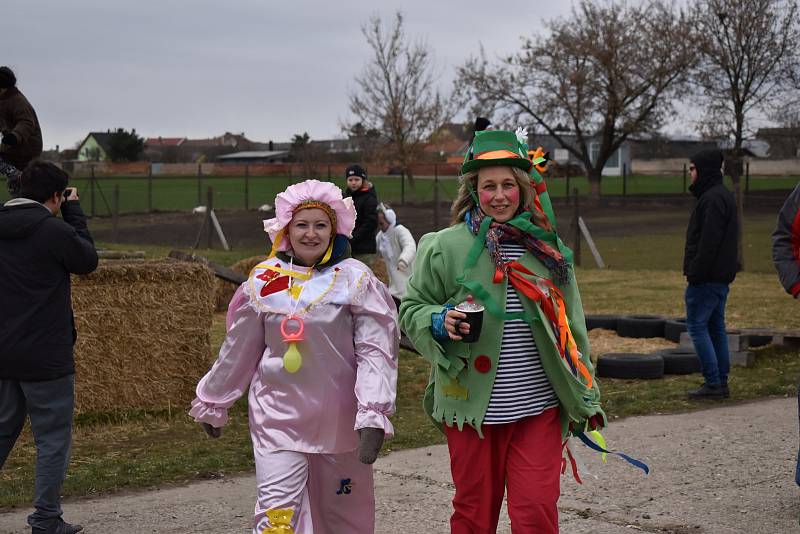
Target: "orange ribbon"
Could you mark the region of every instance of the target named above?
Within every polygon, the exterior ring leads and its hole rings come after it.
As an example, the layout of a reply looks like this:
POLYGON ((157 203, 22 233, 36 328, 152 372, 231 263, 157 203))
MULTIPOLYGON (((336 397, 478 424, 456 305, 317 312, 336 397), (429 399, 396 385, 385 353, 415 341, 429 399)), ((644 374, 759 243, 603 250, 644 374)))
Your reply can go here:
MULTIPOLYGON (((569 361, 585 380, 587 387, 591 388, 593 383, 592 377, 585 365, 581 360, 578 349, 567 320, 566 313, 566 305, 562 293, 550 280, 536 275, 517 261, 505 263, 509 283, 524 295, 540 305, 545 314, 558 334, 558 340, 557 347, 562 358, 569 361), (536 284, 525 278, 519 272, 538 278, 549 290, 547 294, 536 284)), ((496 269, 493 279, 493 283, 500 283, 505 275, 501 269, 496 269)))

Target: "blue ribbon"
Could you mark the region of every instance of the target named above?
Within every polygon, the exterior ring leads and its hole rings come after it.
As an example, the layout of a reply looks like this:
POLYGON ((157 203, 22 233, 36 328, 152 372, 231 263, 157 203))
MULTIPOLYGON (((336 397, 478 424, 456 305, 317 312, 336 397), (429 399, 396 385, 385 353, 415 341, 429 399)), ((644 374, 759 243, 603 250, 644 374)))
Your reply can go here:
POLYGON ((641 469, 647 474, 649 474, 649 467, 644 463, 623 453, 607 450, 595 443, 584 434, 586 433, 580 433, 575 435, 588 447, 598 452, 616 455, 620 457, 632 465, 641 469))

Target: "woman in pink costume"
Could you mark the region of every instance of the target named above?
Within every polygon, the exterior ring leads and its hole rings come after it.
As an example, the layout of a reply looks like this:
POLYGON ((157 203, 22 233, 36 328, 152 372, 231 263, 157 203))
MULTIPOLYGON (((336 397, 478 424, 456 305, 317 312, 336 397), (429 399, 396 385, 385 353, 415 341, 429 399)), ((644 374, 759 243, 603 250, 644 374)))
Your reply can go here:
POLYGON ((268 259, 254 268, 246 282, 238 289, 229 306, 227 335, 213 368, 200 380, 190 413, 212 437, 219 437, 227 419, 227 409, 248 390, 249 420, 256 466, 257 494, 253 533, 372 533, 374 529, 374 500, 372 466, 385 437, 393 436, 393 428, 388 418, 395 410, 398 337, 396 310, 389 292, 364 264, 350 258, 348 240, 354 226, 356 213, 351 202, 333 184, 310 180, 289 187, 275 199, 276 217, 263 223, 274 245, 268 259))

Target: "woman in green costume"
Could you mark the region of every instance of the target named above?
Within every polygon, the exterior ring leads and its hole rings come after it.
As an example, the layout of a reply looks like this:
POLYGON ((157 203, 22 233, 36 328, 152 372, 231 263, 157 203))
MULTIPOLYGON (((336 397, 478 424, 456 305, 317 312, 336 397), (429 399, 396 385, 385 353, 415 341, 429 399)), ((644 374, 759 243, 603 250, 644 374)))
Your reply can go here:
POLYGON ((424 399, 425 410, 446 434, 456 492, 450 531, 455 534, 496 532, 504 492, 508 491, 508 507, 513 533, 558 532, 557 503, 564 445, 567 436, 605 425, 605 417, 599 405, 600 395, 591 362, 582 307, 569 251, 555 232, 555 220, 544 183, 529 158, 524 132, 486 131, 477 132, 463 164, 459 194, 452 207, 453 219, 451 227, 422 237, 407 294, 400 307, 401 327, 433 368, 424 399), (477 342, 461 341, 470 332, 465 314, 453 308, 470 297, 484 307, 482 328, 477 342))

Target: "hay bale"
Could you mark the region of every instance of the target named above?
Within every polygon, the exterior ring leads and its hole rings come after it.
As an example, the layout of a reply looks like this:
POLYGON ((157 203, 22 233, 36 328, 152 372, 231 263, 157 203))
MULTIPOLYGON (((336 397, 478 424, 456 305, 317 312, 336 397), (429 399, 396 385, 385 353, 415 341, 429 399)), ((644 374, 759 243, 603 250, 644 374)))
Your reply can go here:
POLYGON ((193 397, 197 382, 207 370, 211 361, 210 330, 213 317, 213 274, 205 265, 171 260, 141 261, 101 261, 97 271, 87 276, 73 277, 72 299, 78 338, 75 348, 76 380, 76 413, 164 409, 184 410, 193 397))
POLYGON ((372 270, 376 277, 388 287, 390 282, 387 267, 385 261, 380 256, 376 255, 370 266, 372 270))
MULTIPOLYGON (((214 287, 215 285, 215 311, 219 312, 223 312, 227 311, 228 306, 238 286, 237 285, 215 277, 214 287)), ((243 259, 230 266, 231 269, 246 276, 249 275, 250 271, 259 263, 265 260, 267 256, 255 256, 243 259)))

